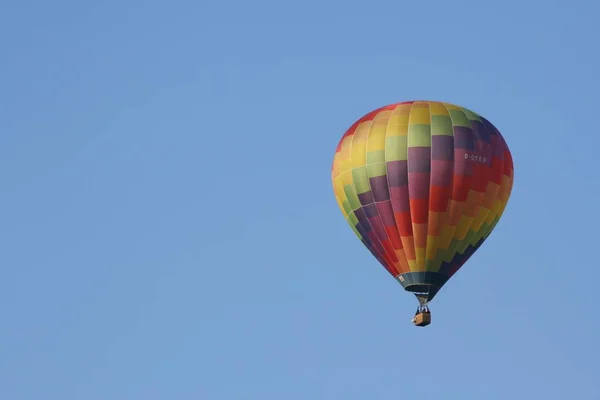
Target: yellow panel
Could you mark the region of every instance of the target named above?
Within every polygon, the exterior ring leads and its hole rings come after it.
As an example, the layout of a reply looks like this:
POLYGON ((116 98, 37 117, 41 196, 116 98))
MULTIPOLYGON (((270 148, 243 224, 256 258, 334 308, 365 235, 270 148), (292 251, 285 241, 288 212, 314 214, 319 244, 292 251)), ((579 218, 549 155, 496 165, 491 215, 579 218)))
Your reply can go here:
POLYGON ((490 210, 484 207, 478 207, 476 211, 476 215, 473 223, 470 229, 475 230, 473 231, 478 231, 485 220, 490 210))
POLYGON ((340 196, 340 198, 345 199, 344 185, 343 180, 341 177, 337 177, 334 181, 334 191, 337 196, 340 196))
POLYGON ((388 119, 392 116, 393 112, 393 110, 385 110, 378 113, 377 113, 374 119, 374 123, 382 123, 386 125, 388 124, 388 119))
POLYGON ((400 125, 404 125, 408 124, 410 112, 413 104, 401 104, 396 107, 393 111, 389 121, 389 126, 400 125))
POLYGON ((454 236, 454 234, 456 227, 454 227, 449 225, 444 227, 440 236, 436 243, 439 250, 440 249, 447 249, 450 245, 451 240, 454 236))
POLYGON ((334 156, 334 161, 332 167, 331 176, 333 180, 339 173, 339 165, 340 153, 336 153, 334 156))
POLYGON ((417 265, 416 260, 414 260, 408 259, 407 261, 409 265, 410 271, 413 272, 417 272, 417 265))
POLYGON ((449 113, 447 109, 443 104, 444 103, 435 102, 431 102, 429 103, 430 107, 430 111, 431 115, 436 115, 449 116, 449 113))
POLYGON ((413 107, 410 114, 409 125, 416 124, 424 124, 429 125, 430 123, 430 117, 429 108, 413 107))
POLYGON ((350 162, 350 158, 348 157, 343 159, 339 162, 339 170, 338 175, 340 175, 350 170, 351 168, 350 162))
POLYGON ((373 124, 368 134, 367 144, 366 150, 367 152, 385 150, 385 146, 386 130, 387 124, 373 124))
POLYGON ((351 164, 353 168, 363 166, 366 164, 366 141, 370 125, 370 121, 369 123, 361 123, 357 129, 354 136, 355 136, 352 144, 351 157, 351 164))
POLYGON ((491 211, 488 215, 486 219, 486 224, 491 224, 496 217, 500 211, 502 207, 502 202, 498 200, 494 203, 494 205, 491 211))
POLYGON ((349 136, 345 137, 342 143, 341 149, 341 153, 344 154, 344 151, 348 152, 351 148, 352 142, 354 138, 354 135, 349 136))
POLYGON ((433 260, 435 257, 436 250, 435 243, 438 237, 429 235, 428 234, 427 239, 426 256, 427 260, 433 260))
POLYGON ((470 216, 463 215, 461 218, 456 230, 455 235, 455 239, 460 240, 464 239, 465 235, 467 234, 468 230, 474 219, 473 217, 468 217, 470 216))
POLYGON ((352 185, 353 185, 353 178, 351 170, 347 170, 340 175, 342 179, 343 185, 343 186, 352 185))
POLYGON ((351 150, 352 146, 351 145, 353 136, 351 137, 347 137, 342 144, 340 160, 339 166, 340 174, 348 171, 351 167, 350 160, 351 162, 351 150))
POLYGON ((434 242, 441 233, 442 228, 444 227, 447 222, 448 218, 448 212, 439 212, 430 210, 428 217, 428 235, 432 235, 434 242))
POLYGON ((496 198, 499 188, 500 190, 500 186, 496 183, 490 181, 487 185, 485 194, 484 199, 482 205, 487 208, 491 209, 496 198))
POLYGON ((408 124, 404 124, 402 125, 389 125, 387 129, 387 136, 407 136, 408 134, 408 124))
POLYGON ((417 265, 419 269, 420 270, 424 269, 425 261, 425 252, 426 252, 425 248, 421 248, 417 247, 415 250, 416 253, 417 265))
POLYGON ((443 105, 449 110, 462 110, 462 107, 460 107, 450 103, 442 102, 443 105))

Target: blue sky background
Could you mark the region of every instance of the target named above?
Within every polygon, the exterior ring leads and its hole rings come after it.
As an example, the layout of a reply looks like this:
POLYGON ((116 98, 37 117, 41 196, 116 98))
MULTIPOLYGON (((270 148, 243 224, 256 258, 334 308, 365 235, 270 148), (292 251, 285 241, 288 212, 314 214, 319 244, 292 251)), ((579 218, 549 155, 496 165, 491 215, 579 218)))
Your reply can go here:
POLYGON ((291 3, 276 1, 24 1, 4 1, 0 10, 0 398, 8 400, 369 399, 600 399, 600 316, 597 309, 599 196, 600 192, 598 101, 600 63, 597 49, 599 5, 591 1, 413 2, 304 1, 291 3), (433 325, 419 330, 410 324, 417 300, 398 285, 355 238, 337 208, 330 182, 331 161, 339 138, 358 117, 384 104, 413 99, 443 100, 462 105, 483 114, 502 131, 514 155, 516 182, 506 213, 488 241, 432 302, 433 325))

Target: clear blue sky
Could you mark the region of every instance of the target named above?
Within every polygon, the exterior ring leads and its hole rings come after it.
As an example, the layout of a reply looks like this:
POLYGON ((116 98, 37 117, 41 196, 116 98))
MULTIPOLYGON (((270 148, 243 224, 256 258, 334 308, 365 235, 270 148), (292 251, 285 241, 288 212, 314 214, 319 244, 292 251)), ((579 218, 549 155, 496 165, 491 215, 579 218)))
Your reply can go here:
POLYGON ((0 394, 2 400, 254 400, 496 399, 593 400, 600 399, 600 318, 594 294, 600 275, 597 256, 600 195, 598 96, 600 90, 597 6, 594 1, 455 2, 261 1, 23 1, 4 2, 0 8, 0 394), (380 105, 412 99, 444 100, 470 108, 489 118, 503 132, 515 159, 515 186, 506 213, 488 241, 432 302, 433 325, 419 330, 409 323, 417 304, 354 237, 337 207, 330 181, 331 162, 339 138, 355 119, 380 105))

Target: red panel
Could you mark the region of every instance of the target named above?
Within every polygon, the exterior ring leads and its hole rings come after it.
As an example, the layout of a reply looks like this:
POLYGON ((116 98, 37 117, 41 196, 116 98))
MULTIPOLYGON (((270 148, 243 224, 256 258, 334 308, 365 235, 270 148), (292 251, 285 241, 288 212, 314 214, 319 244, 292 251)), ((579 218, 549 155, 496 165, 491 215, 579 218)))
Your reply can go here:
POLYGON ((486 190, 489 179, 489 167, 485 164, 480 163, 476 163, 474 166, 473 183, 472 189, 482 193, 486 190))
POLYGON ((502 159, 498 157, 492 157, 491 175, 489 180, 499 185, 501 184, 501 178, 504 168, 504 163, 502 159))
POLYGON ((395 263, 399 262, 399 260, 391 243, 389 240, 386 240, 382 242, 382 244, 386 251, 386 256, 395 263))
POLYGON ((391 243, 394 249, 399 250, 403 248, 402 243, 397 229, 394 225, 393 227, 387 227, 385 228, 391 243))
POLYGON ((445 212, 448 206, 448 202, 452 191, 451 187, 446 186, 446 187, 435 186, 431 186, 430 190, 429 205, 429 210, 437 212, 445 212))
POLYGON ((428 197, 423 199, 410 199, 410 205, 412 221, 413 224, 420 224, 427 223, 427 220, 429 212, 429 201, 428 197))
POLYGON ((472 186, 472 176, 456 175, 454 177, 452 195, 452 199, 456 201, 466 201, 468 193, 472 186))
POLYGON ((412 236, 412 224, 410 214, 410 210, 405 212, 398 212, 394 213, 395 220, 399 231, 401 236, 412 236))
POLYGON ((504 167, 503 174, 510 177, 511 176, 511 172, 513 168, 513 163, 512 156, 509 150, 507 148, 504 153, 505 162, 504 163, 504 167))

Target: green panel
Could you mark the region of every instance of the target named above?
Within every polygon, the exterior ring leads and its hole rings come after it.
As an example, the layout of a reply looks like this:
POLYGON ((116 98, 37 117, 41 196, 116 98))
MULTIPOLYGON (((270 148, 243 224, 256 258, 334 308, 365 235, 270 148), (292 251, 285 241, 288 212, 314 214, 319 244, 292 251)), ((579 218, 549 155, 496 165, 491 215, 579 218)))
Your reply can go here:
POLYGON ((458 249, 459 253, 464 254, 464 253, 469 245, 470 245, 477 233, 476 231, 469 229, 469 230, 463 239, 458 247, 458 249))
POLYGON ((408 136, 391 136, 386 138, 385 161, 394 161, 407 160, 407 146, 408 136))
POLYGON ((372 151, 367 153, 366 156, 366 163, 368 164, 372 164, 380 162, 385 162, 385 150, 380 150, 376 151, 372 151))
POLYGON ((342 204, 343 208, 347 215, 349 215, 353 210, 348 200, 346 199, 342 201, 342 204))
POLYGON ((370 191, 370 187, 366 167, 357 167, 352 170, 353 181, 355 189, 357 194, 365 193, 370 191))
POLYGON ((480 228, 477 232, 477 234, 475 240, 479 241, 481 239, 486 237, 486 233, 488 230, 490 225, 486 224, 488 223, 483 222, 480 228))
POLYGON ((353 226, 357 225, 359 222, 354 212, 352 212, 348 215, 348 219, 349 221, 352 225, 353 226))
POLYGON ((356 226, 351 226, 352 231, 353 231, 358 238, 358 239, 362 240, 363 239, 359 232, 358 231, 355 227, 356 226))
POLYGON ((453 110, 449 110, 449 112, 451 116, 453 125, 456 126, 468 127, 469 129, 471 126, 470 120, 466 117, 465 113, 460 110, 451 109, 453 110))
POLYGON ((432 135, 444 135, 453 136, 453 130, 452 121, 449 116, 435 115, 431 117, 432 122, 431 125, 431 131, 432 135))
POLYGON ((451 262, 457 251, 458 246, 461 242, 455 239, 452 239, 449 246, 447 250, 442 250, 443 258, 443 260, 447 262, 451 262))
POLYGON ((442 262, 439 256, 432 260, 426 260, 425 266, 425 270, 427 271, 434 272, 438 272, 442 262))
POLYGON ((485 233, 488 232, 489 228, 490 228, 490 224, 488 224, 485 222, 483 222, 479 230, 480 235, 483 234, 482 236, 485 236, 485 233))
POLYGON ((408 134, 408 147, 431 147, 431 128, 429 124, 415 124, 413 125, 409 125, 408 134))
POLYGON ((489 236, 494 229, 495 227, 498 223, 500 219, 500 216, 496 216, 490 225, 487 231, 486 232, 485 237, 489 236))
POLYGON ((344 187, 344 191, 345 193, 352 210, 355 210, 361 207, 360 201, 359 200, 354 189, 354 185, 345 185, 344 187))
POLYGON ((469 120, 477 121, 481 122, 481 121, 478 115, 475 113, 467 109, 463 108, 462 109, 463 111, 469 120))
POLYGON ((386 174, 386 165, 383 161, 382 163, 372 164, 367 166, 368 176, 369 178, 381 176, 385 176, 386 174))

